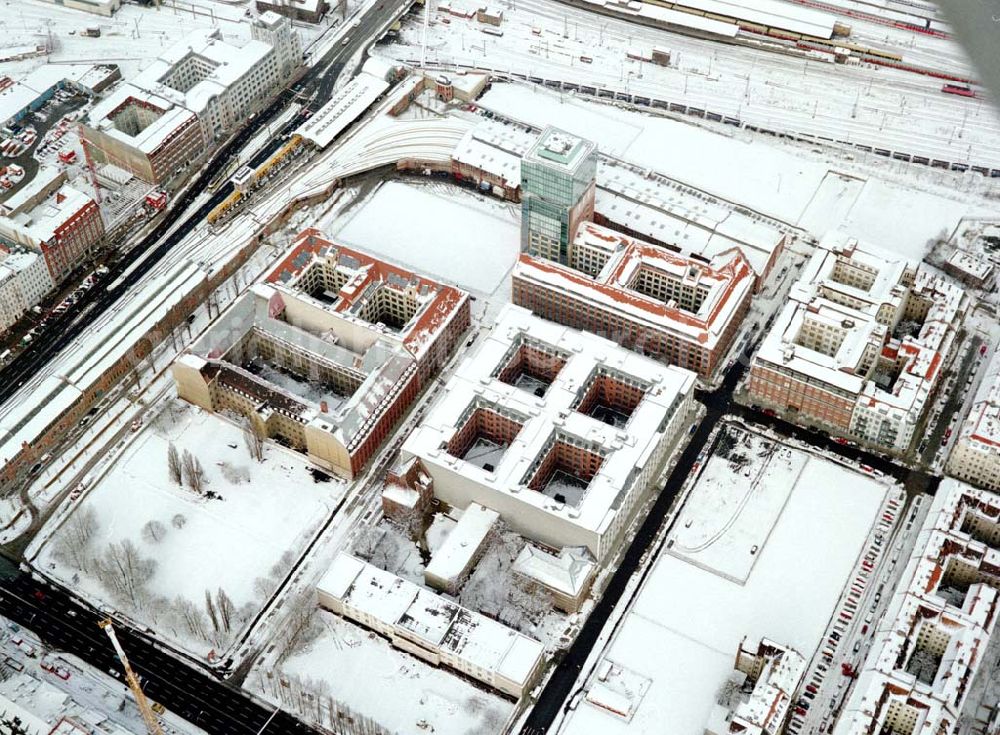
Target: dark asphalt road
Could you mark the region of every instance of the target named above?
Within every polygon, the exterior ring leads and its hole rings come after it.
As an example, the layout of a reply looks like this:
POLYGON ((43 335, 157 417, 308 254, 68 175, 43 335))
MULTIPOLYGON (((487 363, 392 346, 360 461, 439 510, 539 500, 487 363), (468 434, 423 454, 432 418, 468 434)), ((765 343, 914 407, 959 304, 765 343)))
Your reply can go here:
MULTIPOLYGON (((272 715, 273 710, 258 706, 238 690, 195 670, 155 647, 143 636, 119 624, 116 631, 133 668, 143 679, 145 693, 174 713, 213 734, 244 735, 258 732, 272 715)), ((62 590, 39 584, 4 560, 0 564, 0 614, 33 631, 48 645, 75 655, 105 672, 113 673, 122 681, 121 666, 106 635, 98 626, 99 615, 77 604, 62 590)), ((314 732, 286 712, 279 712, 268 725, 266 734, 314 732)))

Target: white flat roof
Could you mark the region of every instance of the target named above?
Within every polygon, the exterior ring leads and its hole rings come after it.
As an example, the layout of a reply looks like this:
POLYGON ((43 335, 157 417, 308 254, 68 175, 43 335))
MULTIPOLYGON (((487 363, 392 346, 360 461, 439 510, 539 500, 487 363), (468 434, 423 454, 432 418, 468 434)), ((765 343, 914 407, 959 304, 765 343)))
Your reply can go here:
POLYGON ((372 618, 383 626, 401 629, 424 640, 431 648, 440 650, 466 662, 475 668, 493 672, 523 686, 541 662, 544 651, 542 644, 480 614, 449 601, 413 583, 342 552, 335 560, 317 586, 318 591, 340 601, 372 618))
POLYGON ((88 116, 88 124, 105 134, 139 150, 147 154, 156 151, 166 138, 179 128, 197 117, 195 113, 165 97, 154 94, 131 83, 125 83, 120 85, 92 109, 88 116), (108 117, 117 108, 129 101, 129 99, 160 109, 164 112, 134 136, 118 129, 108 117))
POLYGON ((368 73, 362 73, 353 79, 333 96, 326 104, 296 130, 296 133, 323 149, 332 142, 334 138, 358 118, 390 86, 386 81, 368 73))
POLYGON ((13 216, 11 220, 22 227, 40 241, 47 242, 55 236, 57 230, 93 200, 85 193, 68 185, 64 184, 33 209, 13 216))
POLYGON ((499 514, 495 511, 472 502, 463 512, 458 522, 450 532, 441 546, 434 554, 426 569, 426 574, 442 580, 455 580, 465 571, 474 555, 478 552, 499 520, 499 514))
POLYGON ((467 480, 508 496, 534 509, 591 531, 603 532, 615 517, 619 500, 635 470, 642 468, 656 445, 675 400, 693 390, 695 373, 643 357, 606 339, 537 318, 525 309, 508 304, 498 315, 492 331, 475 353, 462 362, 423 421, 404 443, 403 459, 417 455, 428 468, 439 466, 461 474, 467 480), (603 454, 602 465, 576 504, 559 501, 526 487, 525 475, 553 436, 563 433, 579 439, 603 454), (478 402, 524 418, 522 428, 491 471, 453 456, 440 448, 453 437, 467 410, 478 402), (573 409, 595 370, 607 369, 649 386, 626 424, 617 428, 573 409), (542 397, 499 380, 491 374, 504 363, 509 350, 522 338, 568 355, 567 361, 542 397))
POLYGON ((170 99, 196 113, 203 111, 209 101, 246 75, 273 50, 266 42, 251 40, 238 47, 221 40, 218 29, 204 28, 195 30, 164 51, 132 81, 135 85, 170 99), (181 92, 161 83, 161 79, 190 54, 201 57, 214 67, 210 74, 196 83, 185 92, 181 92))
MULTIPOLYGON (((787 451, 805 456, 805 466, 793 478, 794 486, 784 507, 766 518, 770 529, 745 584, 736 584, 724 576, 665 552, 659 554, 622 620, 609 623, 602 634, 611 636, 589 680, 575 683, 587 693, 556 730, 557 735, 635 735, 664 732, 674 735, 703 735, 716 701, 716 693, 733 671, 735 655, 742 640, 765 637, 797 650, 807 659, 817 650, 836 604, 852 575, 888 489, 881 481, 797 449, 787 451), (628 711, 624 717, 593 701, 588 694, 602 685, 600 677, 609 665, 627 670, 635 683, 628 692, 628 711), (796 578, 795 605, 789 605, 788 579, 796 578), (838 491, 835 500, 828 493, 834 486, 838 491)), ((698 478, 684 507, 697 515, 716 518, 716 542, 724 543, 732 521, 740 518, 742 499, 751 492, 741 464, 732 469, 725 488, 709 487, 698 478)), ((783 467, 782 456, 771 456, 773 477, 795 470, 783 467)), ((760 468, 761 458, 749 457, 751 475, 760 468)), ((667 539, 667 547, 675 540, 677 526, 667 539)))

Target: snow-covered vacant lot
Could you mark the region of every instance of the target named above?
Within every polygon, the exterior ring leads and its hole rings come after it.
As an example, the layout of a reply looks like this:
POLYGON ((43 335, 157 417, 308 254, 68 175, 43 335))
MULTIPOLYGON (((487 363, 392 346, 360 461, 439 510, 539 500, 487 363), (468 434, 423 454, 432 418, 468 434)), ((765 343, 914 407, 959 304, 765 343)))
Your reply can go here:
POLYGON ((79 502, 78 506, 44 544, 34 564, 87 598, 104 601, 184 650, 201 656, 225 649, 259 610, 344 492, 343 481, 315 482, 301 456, 269 443, 260 464, 251 458, 239 426, 175 399, 167 402, 162 412, 125 448, 104 477, 79 502), (181 455, 186 450, 199 460, 206 476, 202 495, 172 479, 168 467, 168 448, 172 443, 181 455), (210 491, 222 498, 205 498, 210 491))
MULTIPOLYGON (((464 191, 456 186, 391 181, 384 184, 358 208, 349 212, 346 224, 335 223, 332 230, 339 241, 446 282, 482 294, 491 294, 499 288, 514 265, 519 251, 519 212, 517 208, 464 191)), ((504 290, 504 300, 509 300, 509 294, 504 290)))
POLYGON ((665 547, 702 537, 731 552, 739 572, 747 542, 758 545, 755 562, 741 585, 714 570, 730 568, 718 553, 696 565, 671 553, 661 554, 601 658, 623 668, 628 674, 587 682, 590 699, 629 699, 633 710, 630 722, 585 700, 563 722, 559 733, 578 735, 654 732, 668 721, 671 735, 701 735, 718 691, 734 666, 736 649, 746 635, 752 646, 762 636, 793 648, 809 660, 816 650, 838 598, 853 569, 889 487, 886 483, 821 458, 756 437, 750 445, 723 443, 695 485, 665 547), (760 480, 748 494, 748 472, 760 480), (791 484, 791 494, 783 506, 777 502, 791 484))
POLYGON ((420 733, 439 735, 483 735, 500 733, 514 705, 497 695, 486 692, 448 670, 436 668, 392 646, 387 639, 328 612, 317 609, 315 616, 316 636, 306 648, 289 656, 281 666, 280 675, 268 676, 256 668, 248 680, 247 688, 258 691, 271 700, 295 712, 307 700, 303 711, 306 718, 315 719, 317 709, 321 710, 321 724, 330 727, 331 698, 355 713, 373 720, 386 731, 406 735, 420 733), (315 699, 302 698, 302 692, 313 692, 315 699))

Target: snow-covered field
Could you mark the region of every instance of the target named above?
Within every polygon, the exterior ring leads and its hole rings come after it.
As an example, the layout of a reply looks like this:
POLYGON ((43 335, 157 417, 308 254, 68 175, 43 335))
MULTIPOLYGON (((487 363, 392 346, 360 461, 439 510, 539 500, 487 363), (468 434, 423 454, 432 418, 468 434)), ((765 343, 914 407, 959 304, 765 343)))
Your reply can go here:
POLYGON ((481 100, 483 105, 513 118, 538 126, 555 125, 597 142, 601 151, 663 174, 794 225, 801 226, 820 238, 832 225, 910 257, 922 259, 932 239, 950 232, 963 216, 988 213, 997 209, 981 198, 935 188, 917 189, 874 177, 838 175, 826 163, 796 154, 795 149, 745 134, 728 135, 688 123, 559 94, 539 87, 520 84, 494 84, 481 100))
POLYGON ((346 224, 335 223, 331 234, 344 243, 449 283, 482 294, 491 294, 500 287, 515 263, 519 250, 519 209, 451 186, 391 181, 383 185, 367 200, 348 214, 346 224))
POLYGON ((687 504, 678 518, 670 553, 741 584, 745 583, 755 562, 766 548, 766 542, 807 462, 807 455, 776 444, 754 433, 731 430, 724 436, 733 437, 734 445, 723 455, 717 451, 707 463, 698 480, 699 493, 695 502, 687 504))
MULTIPOLYGON (((352 711, 373 719, 388 731, 402 735, 429 733, 436 735, 482 735, 500 733, 514 705, 508 701, 486 692, 448 671, 433 667, 393 647, 386 639, 326 611, 318 611, 323 630, 307 649, 288 658, 283 664, 281 675, 291 685, 286 687, 264 677, 261 683, 263 694, 278 702, 277 696, 294 697, 294 689, 303 685, 316 689, 349 706, 352 711)), ((261 680, 259 669, 251 675, 256 682, 261 680)))
POLYGON ((111 468, 79 502, 79 506, 45 544, 34 564, 88 598, 104 601, 184 649, 204 657, 212 647, 219 651, 233 641, 277 586, 287 570, 338 501, 346 486, 342 481, 315 483, 306 463, 298 454, 269 443, 262 464, 251 459, 240 429, 232 423, 177 400, 170 400, 159 417, 147 420, 148 426, 128 445, 111 468), (166 455, 171 442, 182 454, 186 449, 201 461, 206 477, 205 490, 219 494, 221 499, 209 499, 171 481, 166 455), (107 570, 111 544, 119 549, 128 541, 134 546, 135 579, 126 579, 107 570), (206 601, 206 591, 213 596, 214 614, 220 616, 220 589, 232 602, 232 625, 215 630, 206 601), (78 553, 70 540, 84 517, 93 514, 93 529, 78 553), (156 540, 144 527, 155 521, 163 527, 156 540), (249 476, 233 483, 225 474, 249 476))
MULTIPOLYGON (((880 481, 797 449, 780 448, 781 455, 792 454, 792 464, 804 464, 785 507, 781 511, 745 582, 741 585, 668 554, 661 554, 602 657, 632 671, 638 679, 650 681, 648 691, 633 700, 634 713, 630 722, 584 701, 567 717, 558 732, 577 735, 653 732, 669 721, 671 735, 701 735, 718 690, 734 666, 735 651, 745 636, 752 642, 763 636, 795 649, 808 659, 812 656, 875 519, 888 487, 880 481)), ((732 479, 720 488, 699 479, 688 499, 684 516, 705 519, 716 509, 727 486, 733 495, 742 496, 746 489, 732 479)), ((667 546, 690 531, 675 529, 667 539, 667 546)), ((729 527, 742 537, 749 531, 743 523, 735 523, 729 527)), ((732 508, 739 500, 730 497, 725 503, 732 508)), ((786 473, 776 472, 776 479, 783 483, 786 473)), ((768 515, 758 520, 768 525, 773 519, 768 515)))

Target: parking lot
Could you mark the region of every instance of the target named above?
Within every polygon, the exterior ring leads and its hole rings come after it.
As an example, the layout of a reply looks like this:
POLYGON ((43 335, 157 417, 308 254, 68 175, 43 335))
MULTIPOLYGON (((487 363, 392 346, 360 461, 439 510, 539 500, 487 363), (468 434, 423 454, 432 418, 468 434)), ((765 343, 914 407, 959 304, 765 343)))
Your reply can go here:
POLYGON ((898 494, 887 498, 881 510, 880 517, 859 560, 852 579, 836 607, 824 641, 808 669, 800 698, 795 704, 787 732, 791 735, 806 733, 810 735, 829 732, 865 659, 877 628, 909 557, 928 504, 925 496, 917 496, 907 509, 903 495, 898 494))

